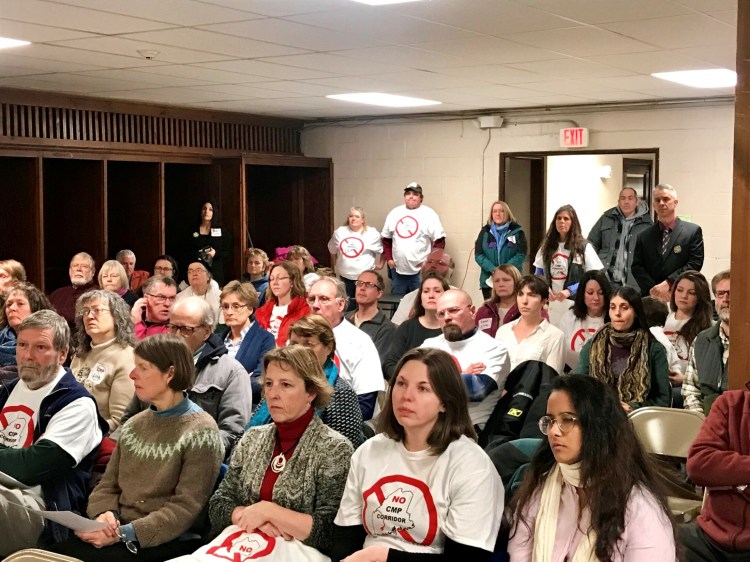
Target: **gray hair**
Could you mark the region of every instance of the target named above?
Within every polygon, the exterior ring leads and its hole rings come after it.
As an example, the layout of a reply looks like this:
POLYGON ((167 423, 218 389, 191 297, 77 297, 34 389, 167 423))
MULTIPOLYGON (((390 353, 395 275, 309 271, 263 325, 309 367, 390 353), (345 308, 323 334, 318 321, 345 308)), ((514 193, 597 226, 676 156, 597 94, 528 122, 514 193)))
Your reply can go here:
POLYGON ((317 280, 311 285, 310 289, 316 285, 322 282, 328 282, 335 286, 336 292, 336 298, 340 298, 346 300, 348 299, 345 284, 339 279, 335 277, 324 276, 317 280))
POLYGON ((83 258, 88 260, 90 264, 90 269, 93 275, 96 270, 94 258, 86 252, 79 252, 72 257, 70 263, 72 263, 77 257, 83 258))
POLYGON ((125 301, 114 292, 98 289, 89 291, 79 297, 76 303, 75 319, 76 333, 76 355, 83 359, 91 350, 92 339, 85 330, 84 320, 82 311, 85 305, 93 300, 97 300, 108 307, 114 321, 116 342, 124 347, 133 347, 137 343, 134 334, 134 330, 130 315, 130 309, 125 301))
POLYGON ((70 334, 70 329, 65 319, 54 311, 45 309, 33 313, 26 318, 21 323, 16 329, 16 333, 20 336, 21 332, 27 329, 34 329, 51 330, 53 333, 53 346, 56 351, 66 350, 69 348, 70 334))
POLYGON ((131 258, 136 259, 134 252, 128 249, 124 249, 119 251, 116 255, 116 261, 120 262, 123 259, 127 258, 131 258))
POLYGON ((660 183, 654 187, 654 192, 659 191, 666 191, 674 199, 678 199, 677 191, 674 187, 669 184, 665 183, 660 183))
POLYGON ((109 272, 113 270, 118 273, 121 281, 121 288, 129 289, 129 281, 125 269, 119 261, 113 260, 108 260, 101 265, 97 279, 100 287, 102 284, 102 276, 105 271, 109 272))
POLYGON ((153 286, 157 283, 161 283, 168 287, 175 287, 177 290, 177 284, 173 278, 169 276, 163 275, 153 275, 146 280, 142 287, 142 291, 143 295, 151 294, 153 286))
POLYGON ((171 310, 170 315, 184 307, 185 308, 193 310, 197 309, 199 313, 200 317, 199 321, 201 326, 206 326, 213 327, 214 323, 214 316, 212 308, 204 298, 195 296, 190 296, 175 303, 175 304, 171 310))

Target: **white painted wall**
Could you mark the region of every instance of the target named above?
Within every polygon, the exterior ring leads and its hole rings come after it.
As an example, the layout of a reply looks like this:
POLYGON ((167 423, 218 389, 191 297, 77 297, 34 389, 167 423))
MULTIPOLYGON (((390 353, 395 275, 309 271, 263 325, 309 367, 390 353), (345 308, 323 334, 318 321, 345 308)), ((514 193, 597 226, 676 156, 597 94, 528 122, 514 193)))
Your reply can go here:
MULTIPOLYGON (((488 213, 488 207, 498 196, 499 152, 559 150, 559 129, 570 124, 506 124, 499 130, 479 130, 473 119, 450 121, 397 121, 359 125, 330 125, 309 127, 302 133, 303 151, 308 156, 334 158, 334 223, 342 222, 348 209, 355 204, 365 207, 369 224, 380 228, 388 211, 402 202, 403 186, 417 180, 424 187, 425 203, 439 212, 448 235, 447 248, 458 264, 453 283, 462 284, 479 303, 478 268, 473 259, 473 243, 488 213)), ((553 119, 570 120, 590 129, 590 149, 660 148, 659 179, 676 187, 680 199, 679 214, 689 216, 703 227, 707 259, 702 272, 708 277, 729 266, 730 248, 733 130, 733 105, 711 107, 679 108, 559 115, 553 119)))

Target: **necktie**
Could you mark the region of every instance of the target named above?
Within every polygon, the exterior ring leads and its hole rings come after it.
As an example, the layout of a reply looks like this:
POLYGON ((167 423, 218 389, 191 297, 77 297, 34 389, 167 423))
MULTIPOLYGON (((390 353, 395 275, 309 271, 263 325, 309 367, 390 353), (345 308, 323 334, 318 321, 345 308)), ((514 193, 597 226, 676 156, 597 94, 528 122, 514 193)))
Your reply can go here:
POLYGON ((662 235, 661 254, 664 255, 666 254, 669 240, 670 232, 671 234, 671 229, 665 227, 662 231, 662 235))

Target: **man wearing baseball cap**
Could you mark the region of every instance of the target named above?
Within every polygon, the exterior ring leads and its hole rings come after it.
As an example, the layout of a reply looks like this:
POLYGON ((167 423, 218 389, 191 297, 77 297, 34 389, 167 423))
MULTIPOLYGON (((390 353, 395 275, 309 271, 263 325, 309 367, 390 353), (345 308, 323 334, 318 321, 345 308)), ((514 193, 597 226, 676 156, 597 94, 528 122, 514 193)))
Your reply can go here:
POLYGON ((423 189, 418 183, 412 182, 404 188, 404 205, 400 205, 389 212, 381 233, 384 249, 384 256, 387 262, 391 279, 391 294, 403 295, 420 287, 420 268, 432 249, 445 247, 445 233, 437 213, 431 208, 423 204, 423 189))

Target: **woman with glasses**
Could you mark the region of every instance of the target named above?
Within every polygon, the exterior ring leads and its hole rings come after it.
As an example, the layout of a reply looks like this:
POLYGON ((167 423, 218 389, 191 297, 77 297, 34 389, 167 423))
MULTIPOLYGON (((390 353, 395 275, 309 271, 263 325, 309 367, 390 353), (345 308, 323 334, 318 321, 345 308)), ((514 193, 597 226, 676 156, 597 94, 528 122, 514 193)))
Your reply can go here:
POLYGON ((103 263, 99 271, 98 278, 99 287, 104 290, 113 292, 119 296, 125 301, 129 308, 132 308, 138 299, 138 295, 129 289, 129 281, 124 267, 116 260, 109 260, 103 263))
POLYGON ((442 334, 439 321, 436 315, 438 298, 451 287, 445 278, 435 272, 429 272, 423 275, 420 287, 419 298, 415 299, 415 303, 410 318, 399 325, 394 334, 388 355, 383 364, 384 377, 388 380, 392 380, 395 369, 402 356, 409 350, 420 346, 426 339, 438 336, 442 334))
POLYGON ((5 325, 0 331, 0 381, 13 379, 18 376, 16 357, 16 330, 23 320, 33 313, 42 310, 55 310, 46 295, 32 284, 25 282, 15 282, 9 288, 4 301, 4 310, 5 325))
POLYGON ((582 348, 574 373, 589 375, 616 389, 619 395, 622 407, 628 413, 643 406, 658 406, 669 407, 671 403, 671 390, 668 374, 667 354, 663 345, 657 341, 650 332, 640 296, 635 289, 625 286, 617 289, 610 298, 609 311, 610 322, 604 325, 582 348))
POLYGON ((653 460, 646 454, 614 391, 607 385, 591 377, 569 375, 556 378, 548 401, 546 415, 540 419, 539 426, 546 439, 542 443, 525 471, 523 480, 510 505, 513 517, 508 553, 512 562, 598 562, 673 562, 677 560, 675 534, 669 507, 659 485, 653 460))
POLYGON ((177 263, 175 259, 167 254, 164 254, 157 257, 154 264, 153 271, 153 275, 162 275, 170 277, 174 279, 178 279, 179 272, 177 263))
POLYGON ((100 414, 107 422, 112 433, 120 424, 120 420, 134 394, 134 387, 130 375, 134 367, 133 349, 136 343, 130 318, 130 312, 126 303, 113 292, 108 290, 93 290, 81 295, 76 306, 76 349, 71 365, 71 370, 76 378, 94 397, 100 414))
POLYGON ((333 560, 351 562, 430 560, 485 562, 491 559, 501 521, 504 500, 502 483, 488 456, 476 443, 476 434, 469 415, 466 391, 455 361, 448 353, 436 349, 420 348, 411 350, 400 360, 383 409, 378 418, 380 433, 363 444, 354 454, 346 486, 335 521, 333 560))
POLYGON ((277 346, 282 347, 287 343, 290 326, 298 319, 310 313, 310 309, 305 299, 306 291, 299 268, 290 261, 283 261, 273 265, 269 273, 269 290, 266 303, 256 311, 256 319, 260 325, 274 336, 277 346))
POLYGON ((218 285, 212 283, 212 266, 207 262, 200 258, 195 258, 188 264, 187 273, 187 278, 189 286, 177 294, 176 301, 177 302, 190 296, 195 296, 203 298, 210 306, 214 314, 214 318, 218 319, 218 323, 223 323, 220 314, 220 291, 218 285))
POLYGON ((218 332, 229 354, 241 363, 251 377, 254 403, 260 399, 261 389, 258 381, 261 373, 261 361, 266 352, 275 347, 274 337, 255 320, 255 312, 258 306, 258 296, 251 283, 241 283, 237 281, 232 281, 225 286, 220 295, 222 312, 226 328, 218 332))
POLYGON ((376 269, 381 269, 385 263, 382 257, 383 247, 379 230, 367 225, 366 216, 363 207, 350 207, 347 219, 344 224, 336 229, 328 243, 328 249, 335 272, 345 284, 350 306, 354 301, 356 289, 355 282, 361 272, 376 269))
POLYGON ((150 403, 151 407, 139 413, 123 424, 118 442, 103 477, 89 497, 87 514, 107 526, 100 530, 76 532, 75 536, 48 549, 86 562, 145 560, 168 560, 195 551, 203 542, 200 536, 207 530, 200 517, 216 484, 222 458, 222 444, 216 422, 184 394, 192 386, 195 375, 192 353, 181 337, 165 334, 148 337, 135 347, 135 368, 131 374, 138 399, 150 403))
MULTIPOLYGON (((334 363, 336 344, 334 333, 328 321, 320 315, 311 314, 296 321, 290 328, 289 343, 300 345, 313 351, 333 391, 329 404, 317 412, 321 421, 349 439, 356 449, 364 440, 362 429, 362 415, 357 396, 350 384, 339 376, 339 367, 334 363)), ((248 428, 272 422, 267 402, 263 399, 248 424, 248 428)))

